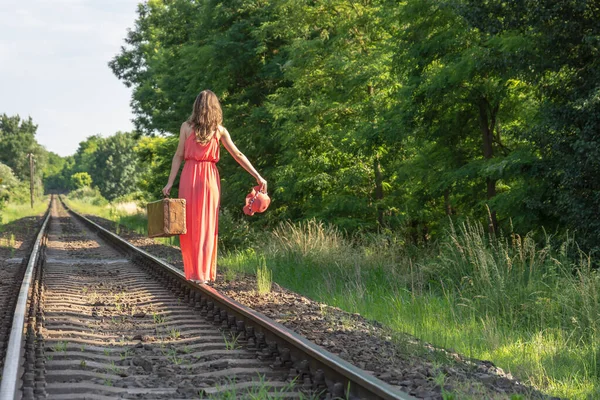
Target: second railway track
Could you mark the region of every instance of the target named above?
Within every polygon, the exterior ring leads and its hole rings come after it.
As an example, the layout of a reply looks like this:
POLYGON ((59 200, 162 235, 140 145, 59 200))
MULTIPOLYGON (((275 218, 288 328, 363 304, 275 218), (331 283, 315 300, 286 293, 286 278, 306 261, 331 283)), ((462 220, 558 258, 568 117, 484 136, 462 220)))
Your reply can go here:
MULTIPOLYGON (((220 295, 213 288, 187 283, 180 272, 126 243, 82 217, 75 218, 55 199, 51 204, 51 217, 37 267, 34 271, 25 318, 23 345, 20 351, 14 397, 61 399, 101 399, 124 398, 165 399, 212 398, 239 393, 238 398, 253 388, 269 392, 272 397, 294 398, 409 399, 408 395, 395 392, 385 384, 340 360, 268 319, 220 295)), ((1 400, 12 398, 3 380, 1 400)))

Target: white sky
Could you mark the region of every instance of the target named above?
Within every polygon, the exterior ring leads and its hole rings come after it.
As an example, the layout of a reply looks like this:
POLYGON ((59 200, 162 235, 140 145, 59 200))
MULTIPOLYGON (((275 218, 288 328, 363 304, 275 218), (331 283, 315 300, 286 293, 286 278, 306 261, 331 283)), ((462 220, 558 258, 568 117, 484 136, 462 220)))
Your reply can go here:
POLYGON ((118 131, 127 131, 133 129, 132 116, 129 104, 131 91, 113 75, 107 64, 119 51, 127 32, 127 28, 133 28, 138 0, 0 0, 0 114, 19 115, 24 118, 30 116, 38 126, 37 140, 49 150, 63 156, 73 154, 80 141, 93 134, 108 136, 118 131))

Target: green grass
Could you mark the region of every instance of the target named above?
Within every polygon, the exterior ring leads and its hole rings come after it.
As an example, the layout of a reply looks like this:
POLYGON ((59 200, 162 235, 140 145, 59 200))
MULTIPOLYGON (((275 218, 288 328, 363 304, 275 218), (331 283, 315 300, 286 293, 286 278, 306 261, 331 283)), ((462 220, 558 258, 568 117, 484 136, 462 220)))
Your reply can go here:
POLYGON ((566 256, 577 246, 570 238, 557 248, 548 245, 540 247, 529 237, 490 238, 481 226, 466 224, 448 233, 447 239, 436 247, 420 249, 397 245, 388 237, 373 237, 351 242, 333 228, 314 222, 298 225, 282 224, 258 250, 231 252, 220 259, 219 265, 236 272, 255 273, 263 256, 273 273, 273 281, 314 299, 381 322, 397 333, 405 332, 438 346, 454 350, 471 357, 488 360, 540 390, 558 397, 574 399, 591 399, 600 397, 600 275, 590 267, 592 261, 583 255, 573 261, 566 256))
POLYGON ((271 292, 272 284, 272 271, 267 267, 265 257, 260 257, 259 264, 256 270, 257 286, 257 292, 262 295, 267 294, 271 292))
POLYGON ((38 216, 44 213, 48 209, 49 198, 45 197, 37 200, 34 202, 34 206, 32 209, 30 203, 23 204, 9 203, 0 211, 0 229, 3 224, 8 224, 16 220, 27 217, 38 216))

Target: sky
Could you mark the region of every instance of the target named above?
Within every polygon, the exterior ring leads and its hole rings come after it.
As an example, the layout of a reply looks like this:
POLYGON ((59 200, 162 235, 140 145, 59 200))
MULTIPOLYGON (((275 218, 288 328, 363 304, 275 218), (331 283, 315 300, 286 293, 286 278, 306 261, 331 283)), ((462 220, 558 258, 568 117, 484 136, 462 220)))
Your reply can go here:
POLYGON ((18 114, 23 118, 30 116, 38 127, 36 140, 48 150, 63 156, 73 154, 81 141, 94 134, 109 136, 118 131, 128 131, 133 129, 131 108, 129 104, 132 91, 114 76, 107 64, 119 51, 124 42, 128 28, 134 28, 138 0, 0 0, 0 114, 14 115, 18 114))

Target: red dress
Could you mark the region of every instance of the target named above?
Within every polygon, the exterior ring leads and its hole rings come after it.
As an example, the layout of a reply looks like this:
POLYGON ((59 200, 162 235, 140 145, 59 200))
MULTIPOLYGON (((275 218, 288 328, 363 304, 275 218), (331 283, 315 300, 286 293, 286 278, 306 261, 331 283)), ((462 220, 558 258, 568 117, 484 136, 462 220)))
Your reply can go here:
POLYGON ((187 233, 180 236, 180 243, 183 259, 185 276, 189 280, 215 280, 216 276, 217 243, 218 235, 218 215, 220 199, 220 179, 216 164, 219 160, 219 140, 215 134, 206 145, 195 142, 195 134, 193 133, 185 140, 184 151, 185 164, 181 176, 179 187, 179 197, 186 199, 186 221, 187 233))

